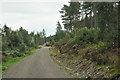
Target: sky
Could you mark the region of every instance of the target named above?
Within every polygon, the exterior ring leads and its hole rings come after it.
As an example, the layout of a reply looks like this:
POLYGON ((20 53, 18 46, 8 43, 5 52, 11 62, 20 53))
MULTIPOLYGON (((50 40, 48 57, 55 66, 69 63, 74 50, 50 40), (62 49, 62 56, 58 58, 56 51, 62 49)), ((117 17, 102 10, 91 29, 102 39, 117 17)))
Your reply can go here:
MULTIPOLYGON (((68 2, 71 0, 0 0, 0 21, 1 27, 5 24, 13 30, 19 29, 21 26, 25 29, 30 33, 30 32, 34 31, 35 33, 38 32, 42 31, 42 29, 45 29, 46 33, 46 36, 53 35, 54 35, 56 31, 56 26, 57 28, 56 24, 59 20, 62 25, 61 17, 60 19, 61 14, 59 12, 65 3, 66 4, 68 5, 68 2)), ((109 1, 107 0, 96 0, 99 1, 109 1)), ((96 1, 94 0, 85 0, 88 1, 96 1)), ((63 28, 63 25, 62 26, 63 28)))
MULTIPOLYGON (((45 29, 46 33, 46 37, 47 36, 55 34, 56 30, 56 27, 57 21, 60 21, 61 25, 62 24, 61 17, 60 19, 61 14, 59 12, 63 6, 64 4, 68 4, 68 0, 66 1, 61 1, 57 0, 59 1, 52 0, 51 2, 47 0, 38 0, 40 1, 34 0, 20 0, 22 1, 16 0, 2 0, 0 3, 0 23, 2 27, 5 24, 13 30, 16 30, 20 28, 21 26, 29 32, 29 33, 33 31, 35 32, 39 32, 43 30, 41 29, 45 29)), ((62 26, 63 28, 63 25, 62 26)))

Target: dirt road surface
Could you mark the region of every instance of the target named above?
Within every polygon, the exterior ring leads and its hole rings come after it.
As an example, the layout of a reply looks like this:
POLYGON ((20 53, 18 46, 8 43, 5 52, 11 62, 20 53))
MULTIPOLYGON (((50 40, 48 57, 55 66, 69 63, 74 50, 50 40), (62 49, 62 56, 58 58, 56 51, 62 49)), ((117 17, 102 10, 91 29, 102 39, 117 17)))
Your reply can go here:
POLYGON ((3 78, 68 78, 67 73, 63 70, 60 69, 60 65, 59 67, 50 57, 49 52, 49 48, 45 47, 43 48, 42 48, 36 51, 36 53, 30 56, 25 58, 17 63, 16 63, 8 68, 9 69, 4 72, 6 73, 3 73, 3 78))

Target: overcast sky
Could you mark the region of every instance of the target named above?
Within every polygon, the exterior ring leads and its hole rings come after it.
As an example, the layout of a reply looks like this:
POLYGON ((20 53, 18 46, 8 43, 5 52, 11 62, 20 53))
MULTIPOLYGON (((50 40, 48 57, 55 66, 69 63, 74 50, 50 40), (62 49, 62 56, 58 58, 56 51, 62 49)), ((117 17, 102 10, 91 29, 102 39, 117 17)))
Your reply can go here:
POLYGON ((0 3, 0 24, 4 25, 5 24, 6 24, 14 30, 18 29, 22 26, 25 29, 30 32, 33 31, 37 32, 38 31, 42 31, 43 27, 46 31, 47 36, 50 35, 51 35, 55 34, 56 30, 56 25, 57 21, 60 21, 61 23, 60 15, 61 15, 58 10, 60 10, 63 6, 63 4, 68 4, 68 1, 54 1, 54 0, 50 2, 51 1, 45 0, 47 1, 42 0, 38 1, 34 0, 22 0, 20 1, 16 0, 18 1, 13 0, 9 1, 11 0, 4 0, 4 1, 0 3))
MULTIPOLYGON (((68 1, 71 1, 69 0, 0 0, 0 23, 3 27, 4 24, 6 24, 14 30, 18 29, 22 26, 25 29, 30 32, 33 31, 37 32, 38 31, 42 31, 43 27, 46 31, 47 36, 55 34, 56 30, 56 25, 57 21, 58 21, 62 22, 61 21, 59 10, 63 7, 64 4, 68 4, 68 1)), ((88 1, 109 1, 107 0, 85 0, 88 1)))

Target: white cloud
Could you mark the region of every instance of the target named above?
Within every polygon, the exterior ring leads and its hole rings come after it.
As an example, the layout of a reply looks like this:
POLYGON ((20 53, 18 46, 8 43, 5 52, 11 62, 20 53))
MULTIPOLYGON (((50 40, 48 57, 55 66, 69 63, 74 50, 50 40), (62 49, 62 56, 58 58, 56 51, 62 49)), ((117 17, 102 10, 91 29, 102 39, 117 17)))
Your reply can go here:
POLYGON ((57 21, 60 21, 60 14, 58 10, 60 10, 63 6, 64 3, 62 2, 50 2, 52 3, 48 2, 3 2, 1 7, 2 9, 2 15, 0 10, 0 16, 1 14, 3 18, 2 20, 2 24, 6 24, 11 27, 11 28, 15 30, 20 28, 19 27, 21 26, 30 32, 33 31, 42 31, 43 27, 46 30, 47 36, 50 35, 54 34, 56 30, 56 25, 57 21))
POLYGON ((69 0, 0 0, 3 2, 67 2, 71 0, 69 0))

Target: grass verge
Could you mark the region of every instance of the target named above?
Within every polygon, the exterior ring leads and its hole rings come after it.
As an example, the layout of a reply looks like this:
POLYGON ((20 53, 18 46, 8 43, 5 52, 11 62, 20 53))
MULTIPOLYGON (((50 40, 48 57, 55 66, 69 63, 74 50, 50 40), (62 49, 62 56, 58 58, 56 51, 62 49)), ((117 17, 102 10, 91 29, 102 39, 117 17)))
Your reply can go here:
MULTIPOLYGON (((2 62, 2 73, 6 71, 8 68, 10 66, 17 62, 18 62, 26 57, 30 56, 35 53, 35 50, 37 49, 32 49, 30 52, 30 54, 25 54, 24 56, 20 57, 9 58, 5 61, 7 62, 2 62)), ((39 49, 40 49, 40 48, 39 47, 39 49)))
POLYGON ((53 61, 60 66, 60 69, 64 70, 68 73, 67 76, 72 76, 73 75, 72 72, 71 72, 59 62, 52 57, 54 56, 50 56, 53 61))
MULTIPOLYGON (((56 62, 58 65, 63 66, 67 64, 67 66, 69 66, 72 70, 72 71, 67 68, 68 67, 62 67, 62 69, 64 69, 68 74, 73 76, 73 78, 80 78, 82 74, 81 74, 83 71, 82 72, 78 72, 79 74, 76 74, 77 70, 79 70, 77 68, 79 68, 83 68, 78 66, 81 64, 84 65, 88 67, 89 64, 89 68, 91 64, 93 66, 96 68, 91 69, 91 73, 93 71, 97 71, 98 74, 99 72, 103 73, 103 78, 110 78, 111 79, 115 76, 119 74, 118 67, 117 69, 116 65, 110 63, 108 64, 103 64, 99 65, 94 62, 91 61, 83 58, 81 58, 81 56, 72 55, 71 53, 71 55, 61 54, 59 52, 56 48, 50 48, 50 55, 54 62, 56 62), (59 60, 62 62, 57 61, 59 60), (76 69, 76 67, 75 66, 77 65, 77 67, 76 69), (75 73, 73 72, 76 71, 75 73)), ((86 77, 90 78, 90 76, 86 75, 86 77)), ((94 75, 93 76, 94 78, 94 75)))

